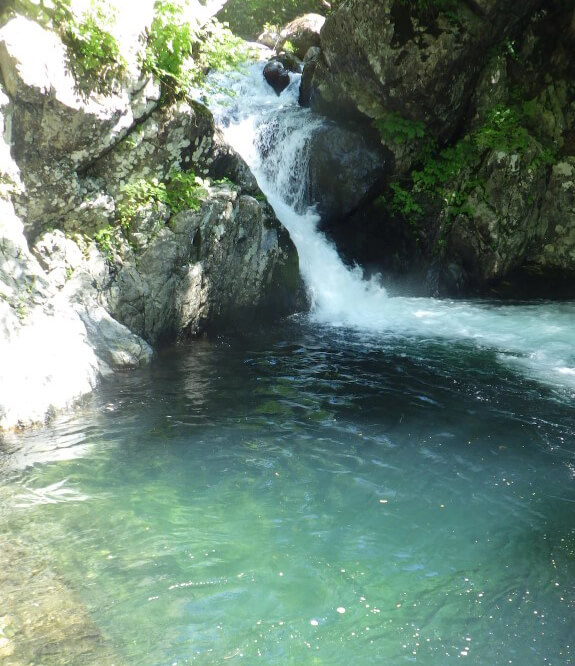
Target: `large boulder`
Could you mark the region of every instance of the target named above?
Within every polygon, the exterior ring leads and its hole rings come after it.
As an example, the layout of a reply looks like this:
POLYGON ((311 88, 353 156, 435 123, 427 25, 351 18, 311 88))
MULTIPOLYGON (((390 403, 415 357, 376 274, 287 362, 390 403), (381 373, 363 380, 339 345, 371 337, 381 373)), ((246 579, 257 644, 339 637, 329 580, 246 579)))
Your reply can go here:
POLYGON ((289 70, 285 67, 283 63, 276 59, 272 59, 264 66, 263 75, 268 84, 271 86, 278 96, 288 87, 290 80, 289 70))
POLYGON ((15 16, 0 29, 0 71, 10 103, 5 113, 9 120, 12 154, 19 167, 25 188, 14 200, 17 212, 24 219, 27 236, 34 237, 44 225, 53 224, 81 203, 79 177, 82 170, 100 155, 113 147, 158 105, 160 89, 149 77, 142 78, 139 73, 128 73, 122 86, 105 94, 94 92, 87 94, 81 91, 69 68, 66 49, 57 34, 22 16, 15 16))
POLYGON ((280 37, 275 46, 275 50, 279 51, 284 48, 288 42, 293 52, 298 57, 303 60, 310 48, 320 46, 320 32, 325 22, 325 17, 318 14, 310 13, 297 18, 288 24, 281 30, 280 37))
POLYGON ((354 110, 374 120, 391 111, 409 119, 420 121, 438 138, 446 141, 456 132, 465 113, 472 90, 485 61, 485 55, 493 45, 518 28, 525 17, 544 4, 542 0, 476 0, 457 3, 448 13, 422 10, 421 3, 407 3, 402 0, 347 0, 328 16, 321 32, 322 57, 315 69, 311 99, 312 107, 330 115, 347 115, 354 110))
POLYGON ((280 225, 268 204, 223 183, 209 189, 200 210, 181 212, 152 233, 140 252, 134 254, 129 243, 123 248, 118 270, 112 272, 102 294, 113 316, 153 344, 198 334, 220 324, 243 319, 258 311, 260 317, 284 315, 303 305, 297 257, 287 231, 280 225))
POLYGON ((390 173, 393 161, 390 153, 378 147, 377 143, 358 129, 328 122, 315 131, 310 140, 305 196, 305 204, 314 205, 324 221, 344 218, 362 202, 373 188, 382 185, 386 175, 390 173))

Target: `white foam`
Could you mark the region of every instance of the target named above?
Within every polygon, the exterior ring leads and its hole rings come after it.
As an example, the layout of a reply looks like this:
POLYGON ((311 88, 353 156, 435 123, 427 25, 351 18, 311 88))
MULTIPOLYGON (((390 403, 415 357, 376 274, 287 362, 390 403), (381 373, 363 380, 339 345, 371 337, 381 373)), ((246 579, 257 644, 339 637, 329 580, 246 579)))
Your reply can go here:
POLYGON ((312 209, 303 211, 301 201, 306 186, 307 156, 310 136, 322 121, 320 117, 297 106, 298 77, 279 98, 263 80, 261 64, 252 66, 240 76, 225 80, 224 87, 232 88, 232 96, 220 95, 212 98, 212 107, 227 139, 249 164, 279 218, 289 231, 299 253, 301 272, 310 293, 312 304, 310 317, 319 323, 376 332, 452 340, 464 340, 494 350, 501 362, 520 372, 555 385, 575 388, 575 303, 550 303, 531 305, 505 305, 476 301, 461 301, 427 298, 390 297, 378 279, 364 280, 361 270, 348 268, 340 259, 335 249, 317 229, 318 218, 312 209))

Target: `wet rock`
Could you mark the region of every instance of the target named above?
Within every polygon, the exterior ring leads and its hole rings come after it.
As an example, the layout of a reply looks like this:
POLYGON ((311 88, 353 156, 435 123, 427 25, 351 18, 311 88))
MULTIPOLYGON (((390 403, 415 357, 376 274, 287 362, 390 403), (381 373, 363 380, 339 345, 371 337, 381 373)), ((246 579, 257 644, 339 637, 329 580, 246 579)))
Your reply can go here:
POLYGON ((385 174, 389 172, 392 160, 390 154, 381 149, 362 132, 355 128, 329 123, 314 133, 310 143, 306 195, 307 204, 315 205, 323 220, 335 218, 342 219, 357 207, 375 185, 381 182, 385 174))
POLYGON ((302 63, 300 59, 294 54, 290 52, 281 52, 271 60, 279 62, 290 72, 297 73, 301 73, 302 69, 302 63))
POLYGON ((519 266, 525 261, 531 247, 537 246, 543 240, 544 230, 539 210, 545 194, 546 182, 546 165, 533 166, 541 147, 532 139, 529 148, 519 153, 498 151, 490 152, 474 174, 480 184, 467 198, 466 213, 456 216, 452 222, 449 237, 449 260, 463 266, 469 286, 479 287, 496 281, 519 266))
POLYGON ((321 49, 313 47, 308 50, 305 57, 303 71, 300 83, 298 102, 301 106, 306 107, 310 106, 313 89, 313 83, 314 75, 321 53, 321 49))
POLYGON ((535 263, 545 269, 559 269, 575 274, 575 157, 569 157, 553 166, 547 190, 541 210, 541 218, 544 225, 543 244, 533 248, 530 259, 535 263))
POLYGON ((276 46, 281 38, 280 33, 276 30, 270 29, 266 29, 257 37, 257 43, 274 50, 276 46))
POLYGON ((282 63, 277 60, 270 60, 265 66, 263 72, 263 76, 276 93, 279 96, 284 89, 289 85, 290 81, 289 72, 282 63))

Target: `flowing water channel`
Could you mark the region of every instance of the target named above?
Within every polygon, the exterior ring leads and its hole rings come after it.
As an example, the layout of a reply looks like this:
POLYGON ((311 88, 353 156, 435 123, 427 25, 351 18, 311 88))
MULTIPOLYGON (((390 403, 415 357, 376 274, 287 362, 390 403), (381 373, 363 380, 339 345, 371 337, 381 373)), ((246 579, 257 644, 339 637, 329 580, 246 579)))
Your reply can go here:
POLYGON ((4 439, 0 464, 0 663, 12 666, 66 664, 165 666, 194 664, 339 665, 403 664, 550 665, 575 664, 575 307, 573 303, 502 304, 391 297, 376 279, 369 283, 342 265, 335 252, 315 230, 314 214, 298 206, 307 137, 317 119, 296 107, 294 86, 278 97, 262 83, 257 67, 232 82, 236 95, 215 109, 229 139, 242 151, 298 246, 303 274, 314 302, 311 312, 271 326, 237 331, 163 352, 150 367, 116 377, 74 414, 41 431, 4 439))

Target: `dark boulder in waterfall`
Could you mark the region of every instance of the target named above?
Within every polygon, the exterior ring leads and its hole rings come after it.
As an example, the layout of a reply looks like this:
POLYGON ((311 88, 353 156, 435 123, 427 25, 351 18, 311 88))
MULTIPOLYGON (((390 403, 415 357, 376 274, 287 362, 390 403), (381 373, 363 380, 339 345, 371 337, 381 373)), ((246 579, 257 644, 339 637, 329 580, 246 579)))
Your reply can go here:
POLYGON ((276 61, 282 64, 286 70, 290 72, 297 73, 301 73, 302 69, 302 61, 295 55, 293 53, 282 51, 275 56, 271 61, 276 61))
POLYGON ((373 188, 381 185, 392 166, 393 158, 390 152, 380 147, 365 134, 354 127, 348 127, 329 122, 314 133, 310 140, 307 174, 306 203, 315 206, 323 221, 342 218, 351 212, 368 197, 373 188))
POLYGON ((274 59, 269 61, 265 66, 263 72, 263 76, 276 93, 279 96, 284 89, 289 85, 290 81, 289 73, 285 66, 278 60, 274 59))

